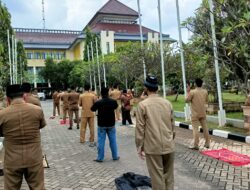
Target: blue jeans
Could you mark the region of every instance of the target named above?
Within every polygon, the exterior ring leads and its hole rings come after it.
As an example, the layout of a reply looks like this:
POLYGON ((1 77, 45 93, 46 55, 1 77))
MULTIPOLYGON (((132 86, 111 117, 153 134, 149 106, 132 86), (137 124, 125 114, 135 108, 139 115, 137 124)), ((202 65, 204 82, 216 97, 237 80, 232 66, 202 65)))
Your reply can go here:
POLYGON ((106 134, 107 134, 109 139, 111 152, 112 152, 112 156, 113 160, 119 159, 118 158, 118 150, 116 140, 116 128, 114 127, 98 127, 98 155, 97 160, 104 160, 105 146, 106 134))

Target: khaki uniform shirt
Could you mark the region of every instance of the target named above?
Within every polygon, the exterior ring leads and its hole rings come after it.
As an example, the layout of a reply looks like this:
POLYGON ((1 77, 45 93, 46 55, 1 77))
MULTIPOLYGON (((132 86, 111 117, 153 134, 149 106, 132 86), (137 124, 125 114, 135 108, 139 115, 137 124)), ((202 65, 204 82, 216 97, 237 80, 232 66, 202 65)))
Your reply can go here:
POLYGON ((113 89, 115 90, 111 91, 110 96, 112 99, 116 100, 120 99, 121 93, 122 92, 117 89, 113 89))
POLYGON ((23 168, 32 166, 42 162, 42 153, 41 144, 40 129, 46 125, 42 109, 39 107, 25 102, 21 100, 14 100, 11 105, 0 112, 0 130, 2 131, 4 138, 5 156, 4 160, 5 167, 14 168, 23 168))
POLYGON ((84 92, 80 97, 79 102, 79 106, 83 107, 82 108, 82 117, 93 117, 95 116, 94 112, 91 111, 91 107, 92 107, 96 100, 96 96, 89 92, 84 92))
POLYGON ((69 93, 65 92, 60 96, 61 98, 62 103, 63 101, 63 107, 65 108, 69 108, 69 103, 68 99, 69 93))
POLYGON ((40 101, 38 97, 34 95, 29 93, 25 93, 24 95, 24 99, 26 103, 28 103, 39 106, 40 108, 41 106, 41 105, 40 101))
POLYGON ((148 98, 138 104, 136 116, 136 129, 135 138, 137 149, 142 149, 147 154, 161 155, 170 153, 174 151, 174 119, 172 107, 171 103, 167 100, 163 98, 156 94, 148 96, 148 98))
POLYGON ((53 101, 55 104, 59 104, 60 97, 58 95, 60 94, 58 92, 54 92, 52 96, 53 101))
POLYGON ((69 105, 69 109, 70 109, 74 110, 72 109, 77 110, 79 109, 78 105, 79 101, 79 97, 80 97, 79 93, 74 92, 70 92, 72 93, 69 93, 68 97, 69 105))
POLYGON ((195 88, 195 89, 190 91, 186 98, 186 102, 190 102, 191 104, 191 118, 194 119, 201 118, 205 118, 206 116, 206 105, 208 102, 208 95, 207 90, 200 88, 195 88))

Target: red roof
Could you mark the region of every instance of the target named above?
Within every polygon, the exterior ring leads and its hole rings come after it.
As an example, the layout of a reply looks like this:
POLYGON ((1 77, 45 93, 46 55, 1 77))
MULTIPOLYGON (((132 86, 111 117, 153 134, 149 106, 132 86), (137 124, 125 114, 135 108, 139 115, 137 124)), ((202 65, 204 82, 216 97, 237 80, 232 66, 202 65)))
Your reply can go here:
POLYGON ((125 15, 138 16, 138 13, 134 10, 130 8, 122 3, 116 0, 110 0, 96 13, 112 14, 125 15))
POLYGON ((62 43, 70 44, 71 43, 80 35, 78 34, 70 34, 54 33, 50 33, 32 32, 16 32, 16 38, 23 41, 25 43, 62 43))
MULTIPOLYGON (((113 31, 117 33, 122 33, 139 34, 140 32, 139 25, 137 24, 121 24, 103 23, 98 23, 91 27, 91 31, 94 32, 101 32, 99 31, 103 30, 113 31)), ((155 31, 145 27, 142 27, 142 32, 144 33, 153 32, 157 32, 155 31)))

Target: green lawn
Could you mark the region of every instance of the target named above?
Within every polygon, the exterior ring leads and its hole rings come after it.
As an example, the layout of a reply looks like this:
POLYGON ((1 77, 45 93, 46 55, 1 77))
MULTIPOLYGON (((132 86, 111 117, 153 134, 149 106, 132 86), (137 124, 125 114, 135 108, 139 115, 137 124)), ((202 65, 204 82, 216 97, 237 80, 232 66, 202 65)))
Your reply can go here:
MULTIPOLYGON (((184 111, 184 107, 185 103, 184 99, 184 95, 179 95, 177 101, 174 101, 176 96, 174 95, 170 95, 172 96, 167 96, 167 98, 172 104, 175 111, 184 111)), ((241 94, 238 95, 230 93, 224 93, 222 94, 223 100, 223 102, 233 102, 231 101, 238 102, 244 102, 246 98, 245 95, 241 95, 241 94)), ((243 119, 243 113, 241 112, 229 112, 231 113, 226 113, 227 118, 239 119, 243 119)))
MULTIPOLYGON (((220 127, 216 124, 209 122, 207 122, 208 128, 213 129, 223 130, 226 131, 231 132, 237 134, 243 135, 246 136, 246 134, 247 130, 243 128, 239 128, 230 126, 220 127)), ((184 123, 191 124, 191 122, 186 122, 184 118, 175 118, 175 121, 183 122, 184 123)))

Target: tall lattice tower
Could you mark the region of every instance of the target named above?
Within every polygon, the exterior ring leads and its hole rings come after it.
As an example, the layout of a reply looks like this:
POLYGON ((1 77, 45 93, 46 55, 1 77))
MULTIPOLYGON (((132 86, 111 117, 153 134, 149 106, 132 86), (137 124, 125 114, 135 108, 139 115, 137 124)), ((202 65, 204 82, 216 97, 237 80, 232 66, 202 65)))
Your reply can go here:
POLYGON ((43 27, 44 31, 45 29, 45 13, 44 4, 44 0, 42 0, 42 13, 43 27))

